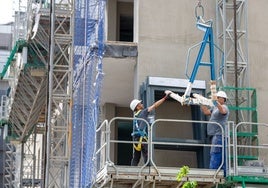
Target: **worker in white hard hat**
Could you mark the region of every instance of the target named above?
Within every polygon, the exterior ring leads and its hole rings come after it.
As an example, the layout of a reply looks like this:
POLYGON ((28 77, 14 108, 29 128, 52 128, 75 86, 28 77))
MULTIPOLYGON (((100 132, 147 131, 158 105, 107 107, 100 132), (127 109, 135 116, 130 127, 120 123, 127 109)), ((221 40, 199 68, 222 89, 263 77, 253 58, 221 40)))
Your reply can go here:
MULTIPOLYGON (((131 161, 131 166, 137 166, 140 161, 141 155, 142 154, 144 160, 144 164, 146 164, 148 159, 148 149, 147 144, 144 144, 144 142, 147 142, 147 125, 145 121, 149 122, 148 115, 149 117, 150 112, 152 111, 159 106, 166 100, 170 93, 166 93, 165 97, 157 101, 152 105, 146 108, 145 109, 143 104, 141 100, 136 99, 132 100, 130 104, 130 108, 134 113, 134 117, 143 119, 146 121, 138 120, 139 119, 133 121, 133 134, 132 132, 133 141, 138 142, 134 144, 133 145, 134 148, 133 153, 133 157, 131 161)), ((147 164, 150 165, 150 163, 147 164)))
MULTIPOLYGON (((226 104, 227 96, 225 92, 223 91, 218 91, 217 94, 217 99, 214 107, 210 108, 210 109, 206 106, 201 106, 202 111, 205 115, 209 115, 210 117, 209 121, 212 122, 217 122, 219 124, 210 123, 207 124, 207 134, 211 141, 212 146, 210 152, 210 164, 209 168, 212 169, 218 169, 224 159, 222 159, 222 155, 223 147, 216 147, 212 145, 220 145, 225 144, 221 142, 223 141, 222 137, 223 133, 222 130, 218 124, 221 125, 224 131, 224 128, 227 124, 228 119, 229 115, 229 110, 226 104)), ((223 163, 222 169, 226 170, 225 169, 225 163, 223 163)))

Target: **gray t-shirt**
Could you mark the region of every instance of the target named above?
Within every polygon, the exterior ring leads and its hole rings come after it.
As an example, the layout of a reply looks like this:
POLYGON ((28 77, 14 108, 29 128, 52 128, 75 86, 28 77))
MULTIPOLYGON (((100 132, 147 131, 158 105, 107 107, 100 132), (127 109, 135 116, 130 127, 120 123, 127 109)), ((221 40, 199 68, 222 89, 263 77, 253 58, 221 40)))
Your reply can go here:
MULTIPOLYGON (((215 106, 211 108, 211 116, 209 121, 212 122, 216 122, 223 126, 223 131, 226 124, 227 126, 227 123, 229 115, 229 110, 228 108, 225 104, 221 106, 226 109, 227 114, 221 114, 218 108, 215 106)), ((218 124, 208 123, 207 126, 207 134, 210 135, 222 135, 222 131, 219 125, 218 124)))

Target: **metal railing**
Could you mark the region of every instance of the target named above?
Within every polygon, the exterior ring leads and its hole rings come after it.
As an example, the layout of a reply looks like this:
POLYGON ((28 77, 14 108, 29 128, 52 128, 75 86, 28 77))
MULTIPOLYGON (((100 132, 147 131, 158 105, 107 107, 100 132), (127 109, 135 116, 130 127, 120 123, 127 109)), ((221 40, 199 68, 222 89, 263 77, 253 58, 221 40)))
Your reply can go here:
MULTIPOLYGON (((157 132, 162 125, 167 126, 172 129, 182 129, 181 125, 190 124, 197 126, 212 123, 207 121, 178 120, 172 119, 158 119, 150 123, 142 119, 137 118, 115 117, 109 121, 105 120, 99 127, 97 130, 97 140, 95 156, 97 179, 100 178, 110 169, 118 175, 126 176, 122 170, 122 166, 115 164, 117 163, 115 155, 116 147, 115 145, 124 144, 132 144, 137 142, 130 140, 119 140, 116 136, 116 128, 117 122, 124 122, 128 121, 132 127, 133 120, 137 120, 144 121, 147 126, 148 132, 148 141, 145 143, 148 144, 148 160, 143 164, 134 168, 138 170, 134 172, 137 178, 144 175, 149 176, 157 176, 159 180, 165 177, 164 171, 160 168, 168 169, 164 166, 158 165, 154 158, 156 154, 156 146, 172 146, 178 150, 178 148, 188 147, 199 148, 221 147, 222 151, 222 160, 219 168, 208 172, 213 174, 210 176, 215 183, 217 178, 218 178, 225 161, 226 170, 223 171, 226 177, 250 177, 255 178, 268 177, 268 170, 266 157, 268 153, 268 145, 267 132, 268 124, 262 123, 242 122, 235 124, 231 121, 228 122, 228 126, 223 127, 218 124, 223 132, 222 145, 214 145, 201 141, 191 142, 187 139, 181 138, 175 139, 172 137, 168 138, 165 135, 165 140, 159 138, 159 132, 157 132), (150 163, 150 170, 148 171, 147 165, 150 163)), ((108 178, 104 178, 105 180, 104 184, 111 180, 108 178)), ((131 168, 125 170, 125 173, 129 173, 131 168)), ((237 182, 241 180, 233 180, 237 182)))
POLYGON ((268 176, 268 172, 267 163, 266 157, 268 153, 268 145, 267 132, 268 124, 264 123, 244 122, 240 122, 232 127, 231 131, 232 131, 232 143, 229 144, 230 152, 229 158, 232 159, 228 166, 230 166, 229 175, 238 176, 244 175, 251 176, 268 176))
MULTIPOLYGON (((108 166, 113 167, 118 173, 117 167, 115 161, 111 157, 112 151, 112 144, 133 144, 138 142, 127 140, 118 140, 113 133, 117 121, 128 121, 132 122, 134 119, 137 120, 144 121, 147 126, 148 132, 148 141, 145 143, 148 144, 148 160, 142 166, 138 166, 139 170, 139 176, 141 175, 146 166, 150 163, 151 168, 154 168, 160 178, 161 174, 157 165, 154 160, 155 151, 154 146, 157 145, 167 146, 186 147, 201 147, 199 148, 212 147, 212 144, 208 144, 204 142, 187 142, 174 141, 174 139, 166 139, 165 142, 158 141, 155 135, 155 131, 160 127, 161 123, 169 124, 175 128, 180 129, 180 124, 196 124, 195 126, 202 124, 207 124, 211 123, 216 124, 219 126, 223 133, 225 132, 223 127, 219 124, 214 122, 202 121, 185 120, 165 119, 158 119, 154 121, 150 124, 143 119, 137 118, 119 117, 115 117, 109 121, 105 120, 97 129, 97 134, 94 161, 97 167, 96 172, 100 172, 108 166)), ((220 165, 218 169, 214 169, 215 171, 214 178, 215 178, 223 166, 224 161, 222 160, 220 165)), ((222 145, 214 145, 216 147, 221 147, 222 151, 222 159, 225 158, 224 153, 225 147, 222 145)), ((226 142, 225 141, 224 136, 222 136, 222 143, 226 142)), ((182 138, 178 140, 183 140, 182 138)))
MULTIPOLYGON (((222 152, 222 160, 220 166, 216 170, 214 175, 214 179, 216 177, 219 172, 222 168, 224 164, 224 149, 225 151, 224 145, 215 145, 203 143, 196 143, 178 142, 174 142, 170 141, 166 142, 160 142, 154 141, 153 142, 154 138, 152 131, 150 132, 151 136, 150 137, 148 137, 152 139, 148 142, 152 144, 151 145, 149 148, 150 150, 149 155, 150 153, 150 157, 149 157, 156 170, 157 168, 157 167, 154 162, 153 157, 153 145, 157 144, 166 145, 182 146, 193 147, 198 147, 202 148, 209 147, 221 147, 222 152)), ((175 126, 181 125, 181 123, 183 123, 198 124, 195 126, 197 126, 201 124, 215 124, 220 127, 222 134, 222 135, 225 135, 224 130, 224 128, 219 123, 206 121, 202 121, 186 120, 165 119, 164 119, 158 119, 154 121, 151 126, 151 129, 153 129, 158 126, 160 122, 166 122, 164 123, 172 122, 179 123, 177 124, 172 124, 175 126)), ((225 141, 224 136, 222 136, 221 139, 222 139, 221 143, 225 143, 225 141)))

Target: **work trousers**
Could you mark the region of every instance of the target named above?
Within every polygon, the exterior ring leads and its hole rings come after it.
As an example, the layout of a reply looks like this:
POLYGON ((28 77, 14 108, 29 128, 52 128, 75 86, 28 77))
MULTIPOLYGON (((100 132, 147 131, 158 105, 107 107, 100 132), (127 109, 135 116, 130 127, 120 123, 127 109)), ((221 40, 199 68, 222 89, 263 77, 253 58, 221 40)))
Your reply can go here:
MULTIPOLYGON (((148 158, 148 145, 146 144, 142 144, 141 147, 141 151, 137 151, 134 147, 133 150, 133 157, 131 161, 131 166, 137 166, 139 164, 141 156, 142 154, 144 161, 144 165, 147 162, 148 158)), ((135 137, 134 136, 133 141, 139 141, 139 137, 135 137)), ((142 139, 142 142, 146 142, 146 140, 144 139, 142 139)), ((136 143, 135 145, 137 145, 136 143)))
POLYGON ((223 165, 221 169, 225 170, 225 161, 226 160, 222 159, 222 151, 225 151, 225 148, 221 148, 224 147, 224 143, 222 143, 222 135, 214 135, 212 138, 211 144, 214 145, 222 145, 222 147, 216 146, 211 146, 210 155, 210 164, 209 168, 212 169, 218 169, 221 164, 222 160, 224 160, 224 161, 223 165))

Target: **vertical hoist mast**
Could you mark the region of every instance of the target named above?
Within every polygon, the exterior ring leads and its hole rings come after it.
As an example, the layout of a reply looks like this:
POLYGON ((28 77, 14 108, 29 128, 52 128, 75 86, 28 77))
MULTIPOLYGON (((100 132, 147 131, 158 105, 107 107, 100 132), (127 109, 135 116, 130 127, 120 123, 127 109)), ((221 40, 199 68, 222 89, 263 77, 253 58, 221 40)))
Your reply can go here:
POLYGON ((50 188, 65 188, 69 187, 69 177, 70 145, 71 113, 72 87, 73 67, 73 46, 72 48, 73 40, 73 24, 74 4, 74 0, 62 1, 52 0, 50 3, 50 38, 49 71, 48 93, 47 122, 46 166, 45 183, 45 187, 50 188))

